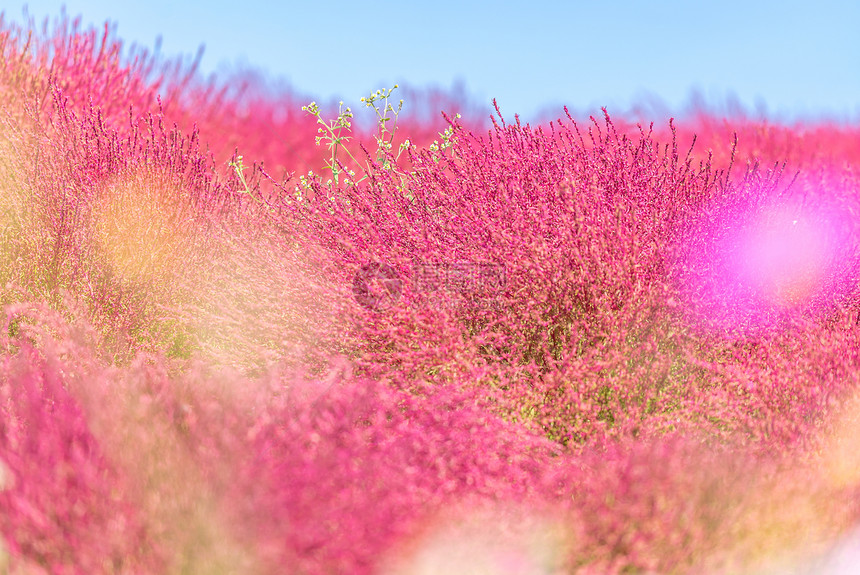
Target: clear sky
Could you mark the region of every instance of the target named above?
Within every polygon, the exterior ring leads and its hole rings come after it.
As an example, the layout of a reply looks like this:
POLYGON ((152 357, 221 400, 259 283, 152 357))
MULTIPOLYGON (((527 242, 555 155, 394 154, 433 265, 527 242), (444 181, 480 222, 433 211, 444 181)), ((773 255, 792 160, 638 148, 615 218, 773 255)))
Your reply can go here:
POLYGON ((204 44, 202 70, 207 73, 239 64, 249 65, 287 82, 295 92, 320 101, 342 99, 355 107, 362 95, 397 82, 417 87, 434 86, 449 89, 459 80, 475 103, 490 110, 491 98, 497 98, 506 118, 518 112, 527 120, 539 120, 538 111, 548 109, 557 118, 564 103, 577 111, 597 112, 602 105, 617 114, 658 99, 674 113, 681 113, 695 89, 712 105, 723 105, 732 96, 755 115, 762 109, 772 118, 833 116, 860 120, 860 2, 853 0, 712 0, 503 1, 447 0, 300 1, 209 0, 205 2, 96 0, 5 0, 5 18, 21 22, 25 3, 36 21, 59 14, 63 4, 71 16, 82 15, 84 24, 116 23, 119 38, 151 49, 160 35, 163 55, 192 55, 204 44))

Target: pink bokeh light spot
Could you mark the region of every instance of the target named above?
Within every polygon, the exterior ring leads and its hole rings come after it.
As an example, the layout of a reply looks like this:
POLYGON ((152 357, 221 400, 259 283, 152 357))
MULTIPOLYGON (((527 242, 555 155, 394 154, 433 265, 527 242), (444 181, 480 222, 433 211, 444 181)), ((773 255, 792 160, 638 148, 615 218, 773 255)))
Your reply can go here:
POLYGON ((849 239, 852 233, 850 213, 822 193, 812 202, 779 201, 754 209, 732 206, 720 211, 698 230, 707 241, 685 262, 689 273, 681 289, 687 294, 690 313, 695 324, 720 331, 747 333, 771 327, 786 315, 818 313, 832 306, 842 292, 853 255, 849 239))
POLYGON ((778 211, 774 211, 742 237, 735 273, 744 284, 750 286, 761 299, 780 308, 790 308, 808 303, 820 288, 828 267, 827 262, 830 252, 825 231, 805 217, 778 211))

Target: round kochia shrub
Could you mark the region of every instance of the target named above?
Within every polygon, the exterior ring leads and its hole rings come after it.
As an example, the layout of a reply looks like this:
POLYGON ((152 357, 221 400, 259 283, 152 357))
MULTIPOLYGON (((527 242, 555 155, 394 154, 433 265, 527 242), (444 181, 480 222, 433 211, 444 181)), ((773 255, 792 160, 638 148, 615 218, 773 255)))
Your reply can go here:
POLYGON ((337 187, 317 183, 305 202, 286 204, 282 216, 311 243, 327 250, 319 264, 334 285, 350 286, 365 263, 382 262, 400 279, 398 297, 383 309, 367 309, 343 293, 331 296, 347 324, 354 360, 372 374, 392 370, 447 385, 480 387, 492 408, 565 444, 678 429, 704 430, 727 438, 737 434, 783 445, 803 435, 806 421, 820 417, 828 399, 853 386, 854 353, 856 330, 850 325, 857 293, 856 179, 849 170, 785 177, 786 167, 763 171, 752 164, 738 177, 693 158, 693 147, 682 157, 676 137, 663 146, 643 129, 617 129, 608 116, 584 132, 570 118, 545 128, 500 124, 481 138, 455 124, 447 151, 411 149, 407 166, 373 170, 364 184, 337 187), (488 267, 504 280, 490 287, 479 272, 488 267), (780 399, 798 393, 808 398, 801 406, 780 399), (813 332, 829 345, 809 347, 806 343, 813 332))

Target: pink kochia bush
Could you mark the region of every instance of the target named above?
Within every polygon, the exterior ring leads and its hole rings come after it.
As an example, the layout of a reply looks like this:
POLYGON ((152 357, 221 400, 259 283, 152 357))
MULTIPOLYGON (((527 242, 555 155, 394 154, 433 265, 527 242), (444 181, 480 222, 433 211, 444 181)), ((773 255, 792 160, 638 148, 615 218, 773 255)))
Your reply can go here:
POLYGON ((64 363, 51 356, 46 357, 35 350, 28 341, 13 342, 6 337, 3 342, 4 354, 0 387, 3 407, 0 423, 0 460, 3 464, 0 527, 10 551, 54 573, 97 572, 101 570, 129 571, 158 564, 158 554, 149 546, 139 513, 128 497, 127 481, 121 470, 112 465, 89 426, 87 414, 68 387, 63 374, 64 363))
MULTIPOLYGON (((15 573, 744 573, 809 560, 857 525, 860 480, 858 239, 858 126, 772 124, 708 116, 646 128, 611 118, 561 119, 538 127, 506 122, 497 108, 490 126, 449 116, 441 144, 428 145, 440 128, 416 116, 400 125, 412 142, 398 158, 370 153, 360 183, 288 176, 324 166, 311 117, 299 115, 292 94, 269 91, 251 75, 202 82, 190 66, 124 50, 112 36, 62 21, 51 30, 0 23, 0 318, 0 571, 15 573), (226 164, 242 152, 249 168, 240 173, 226 164)), ((371 134, 358 130, 354 152, 373 149, 371 134)))

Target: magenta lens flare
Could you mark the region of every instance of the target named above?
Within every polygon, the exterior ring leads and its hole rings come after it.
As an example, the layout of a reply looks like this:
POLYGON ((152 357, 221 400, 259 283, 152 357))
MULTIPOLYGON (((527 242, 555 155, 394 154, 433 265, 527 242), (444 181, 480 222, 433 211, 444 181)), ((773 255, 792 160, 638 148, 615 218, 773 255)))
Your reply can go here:
POLYGON ((687 293, 691 318, 694 324, 708 330, 749 334, 775 327, 779 322, 797 314, 808 317, 820 315, 839 303, 854 263, 851 211, 837 201, 837 197, 821 191, 815 201, 779 200, 766 203, 755 208, 734 206, 721 209, 698 228, 703 241, 683 266, 687 274, 682 290, 687 293))

